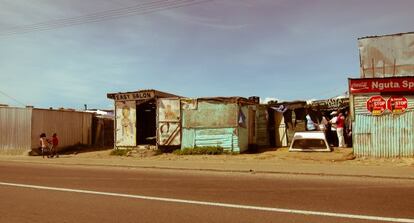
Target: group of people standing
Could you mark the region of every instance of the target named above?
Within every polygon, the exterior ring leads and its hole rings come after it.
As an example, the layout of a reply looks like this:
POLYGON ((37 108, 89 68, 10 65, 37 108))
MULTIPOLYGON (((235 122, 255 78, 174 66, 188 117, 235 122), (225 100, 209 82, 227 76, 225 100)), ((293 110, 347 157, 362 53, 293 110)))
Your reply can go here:
POLYGON ((56 133, 54 133, 51 139, 49 139, 47 138, 45 133, 42 133, 39 140, 41 153, 43 158, 47 155, 47 158, 53 158, 55 155, 57 159, 59 157, 57 149, 59 142, 58 138, 56 133))
POLYGON ((336 111, 330 112, 330 115, 324 114, 316 122, 312 119, 310 113, 309 115, 309 111, 306 116, 306 127, 308 131, 323 131, 330 146, 339 147, 348 147, 352 146, 352 123, 347 111, 344 112, 340 110, 336 111))

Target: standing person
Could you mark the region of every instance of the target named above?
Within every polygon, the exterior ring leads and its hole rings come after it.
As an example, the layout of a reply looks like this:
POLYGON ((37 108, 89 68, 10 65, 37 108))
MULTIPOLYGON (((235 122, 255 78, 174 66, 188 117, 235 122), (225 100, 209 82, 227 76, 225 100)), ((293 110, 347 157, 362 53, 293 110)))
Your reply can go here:
POLYGON ((325 136, 327 135, 327 129, 329 122, 325 115, 323 115, 321 120, 319 124, 319 130, 324 132, 325 136))
POLYGON ((330 122, 331 126, 331 140, 330 144, 335 147, 338 146, 338 142, 337 129, 337 112, 335 111, 334 110, 331 114, 331 116, 333 116, 329 122, 330 122))
POLYGON ((58 137, 57 139, 57 135, 55 132, 52 137, 52 153, 51 157, 56 156, 57 159, 59 157, 57 149, 59 142, 58 137))
POLYGON ((49 143, 46 137, 46 134, 44 133, 43 132, 40 136, 39 142, 40 142, 42 156, 44 159, 44 156, 47 152, 47 156, 49 159, 49 143))
POLYGON ((338 146, 342 148, 344 148, 345 147, 344 132, 345 118, 341 111, 339 114, 337 118, 337 128, 338 146))
POLYGON ((352 147, 352 121, 350 116, 347 110, 345 113, 345 142, 347 147, 352 147))

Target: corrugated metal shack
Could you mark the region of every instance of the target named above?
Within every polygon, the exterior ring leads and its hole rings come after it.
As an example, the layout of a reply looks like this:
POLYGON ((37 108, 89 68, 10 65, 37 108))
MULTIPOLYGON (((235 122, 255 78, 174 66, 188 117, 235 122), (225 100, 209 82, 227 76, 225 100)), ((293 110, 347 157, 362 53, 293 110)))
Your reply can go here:
POLYGON ((39 147, 39 135, 44 132, 50 138, 54 132, 58 134, 60 149, 78 144, 91 145, 92 114, 83 112, 62 110, 41 109, 28 107, 26 108, 0 107, 0 152, 4 154, 22 154, 39 147))
POLYGON ((269 125, 270 145, 278 147, 284 147, 289 145, 293 138, 294 133, 306 130, 305 122, 306 110, 306 101, 295 101, 291 102, 284 102, 268 105, 269 125))
POLYGON ((361 75, 361 79, 349 79, 349 86, 351 109, 354 124, 353 127, 353 146, 355 155, 361 157, 414 157, 414 151, 414 45, 414 32, 382 36, 365 37, 359 39, 361 75))
POLYGON ((258 104, 254 101, 239 97, 210 97, 212 98, 181 99, 182 117, 182 141, 181 148, 189 148, 209 146, 219 146, 228 151, 237 152, 244 152, 250 148, 254 148, 257 144, 266 144, 266 138, 262 136, 258 138, 256 132, 256 123, 257 117, 263 117, 263 109, 259 108, 258 104), (258 143, 257 139, 263 140, 258 143))
MULTIPOLYGON (((156 145, 157 133, 157 129, 159 129, 159 123, 157 120, 158 105, 157 100, 160 98, 179 98, 179 96, 168 93, 150 89, 151 90, 142 90, 131 92, 127 92, 111 93, 107 94, 107 97, 114 100, 115 104, 115 122, 114 126, 115 136, 115 148, 121 149, 138 147, 140 145, 156 145)), ((167 108, 170 112, 171 107, 167 108)))

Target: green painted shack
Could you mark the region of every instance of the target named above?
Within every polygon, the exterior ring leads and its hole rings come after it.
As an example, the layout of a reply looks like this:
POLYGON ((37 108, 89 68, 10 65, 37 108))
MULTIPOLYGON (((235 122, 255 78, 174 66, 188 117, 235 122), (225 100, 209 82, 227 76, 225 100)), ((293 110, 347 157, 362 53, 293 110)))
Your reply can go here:
POLYGON ((239 153, 247 151, 250 148, 255 148, 257 144, 256 124, 257 118, 258 105, 257 101, 247 99, 240 97, 211 97, 209 98, 185 99, 181 99, 182 140, 181 145, 181 149, 188 148, 214 146, 222 147, 227 151, 239 153))

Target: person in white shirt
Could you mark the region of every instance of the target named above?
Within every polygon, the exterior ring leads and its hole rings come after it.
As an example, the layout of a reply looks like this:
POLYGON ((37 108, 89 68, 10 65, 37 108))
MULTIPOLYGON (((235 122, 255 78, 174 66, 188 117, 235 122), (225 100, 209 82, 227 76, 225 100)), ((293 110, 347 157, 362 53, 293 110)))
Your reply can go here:
POLYGON ((330 122, 331 126, 331 134, 330 132, 331 137, 329 138, 331 138, 330 142, 331 146, 338 146, 338 142, 337 129, 337 112, 335 111, 334 110, 331 114, 331 116, 333 116, 329 122, 330 122))
POLYGON ((42 156, 44 159, 44 155, 47 154, 48 159, 50 157, 49 154, 49 142, 47 138, 46 139, 46 135, 47 134, 43 133, 40 135, 39 144, 40 142, 42 156))

